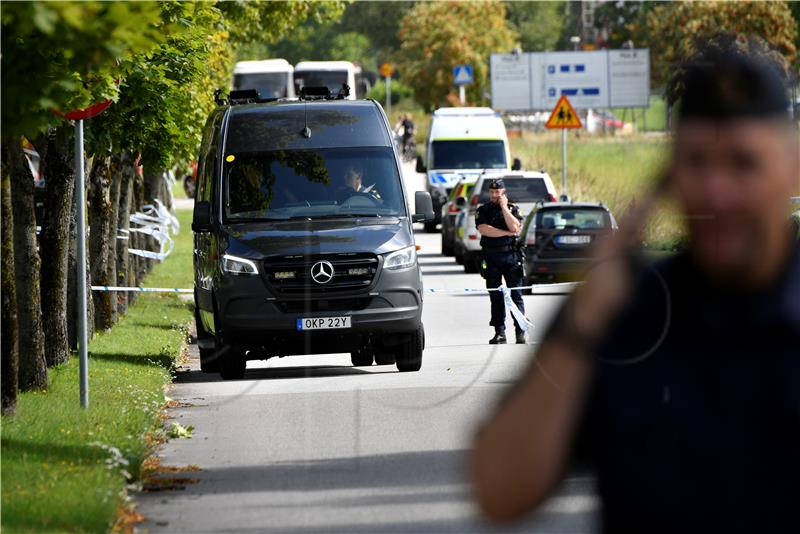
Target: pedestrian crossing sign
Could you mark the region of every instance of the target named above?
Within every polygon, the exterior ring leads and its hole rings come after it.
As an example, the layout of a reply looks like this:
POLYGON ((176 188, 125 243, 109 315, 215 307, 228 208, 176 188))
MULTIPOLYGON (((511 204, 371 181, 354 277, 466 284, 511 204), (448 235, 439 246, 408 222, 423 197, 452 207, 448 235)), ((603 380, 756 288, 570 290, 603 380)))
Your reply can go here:
POLYGON ((547 128, 555 129, 556 128, 582 128, 582 124, 579 117, 572 107, 566 95, 562 95, 553 110, 545 126, 547 128))

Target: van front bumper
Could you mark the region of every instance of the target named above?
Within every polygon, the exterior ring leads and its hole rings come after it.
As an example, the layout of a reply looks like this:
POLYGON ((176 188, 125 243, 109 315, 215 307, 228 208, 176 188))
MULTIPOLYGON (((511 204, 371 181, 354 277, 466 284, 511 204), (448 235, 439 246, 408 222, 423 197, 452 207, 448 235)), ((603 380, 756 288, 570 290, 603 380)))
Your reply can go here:
POLYGON ((422 324, 422 296, 418 267, 406 271, 396 272, 382 271, 374 287, 368 291, 339 293, 334 295, 305 295, 282 296, 270 294, 258 277, 227 277, 215 293, 218 306, 220 323, 226 342, 252 352, 251 357, 256 358, 294 354, 315 354, 351 352, 367 345, 389 347, 405 342, 422 324), (326 329, 299 331, 297 319, 350 316, 351 327, 347 328, 326 329))

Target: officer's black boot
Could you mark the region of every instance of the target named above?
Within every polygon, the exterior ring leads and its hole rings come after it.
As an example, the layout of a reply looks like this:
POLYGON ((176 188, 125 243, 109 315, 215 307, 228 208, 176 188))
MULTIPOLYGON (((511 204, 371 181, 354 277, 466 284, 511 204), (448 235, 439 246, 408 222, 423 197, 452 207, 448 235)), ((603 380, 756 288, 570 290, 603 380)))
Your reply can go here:
POLYGON ((495 335, 489 342, 489 344, 506 344, 507 340, 505 334, 505 329, 501 328, 495 328, 495 335))
POLYGON ((516 344, 525 344, 526 342, 526 338, 525 331, 522 330, 518 328, 515 330, 516 338, 516 344))

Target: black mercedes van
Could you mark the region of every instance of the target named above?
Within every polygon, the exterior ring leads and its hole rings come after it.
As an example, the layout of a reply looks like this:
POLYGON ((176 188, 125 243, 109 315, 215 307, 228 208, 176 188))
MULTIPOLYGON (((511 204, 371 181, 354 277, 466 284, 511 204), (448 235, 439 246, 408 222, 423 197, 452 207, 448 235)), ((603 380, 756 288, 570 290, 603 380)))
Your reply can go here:
POLYGON ((400 371, 420 370, 424 345, 422 280, 411 222, 432 220, 434 216, 430 196, 424 192, 415 192, 416 213, 409 212, 400 165, 387 119, 380 105, 373 101, 351 101, 324 92, 268 102, 252 98, 223 100, 207 121, 198 160, 198 187, 193 217, 196 320, 202 371, 219 372, 225 380, 244 377, 247 360, 293 355, 349 352, 354 366, 395 363, 400 371))

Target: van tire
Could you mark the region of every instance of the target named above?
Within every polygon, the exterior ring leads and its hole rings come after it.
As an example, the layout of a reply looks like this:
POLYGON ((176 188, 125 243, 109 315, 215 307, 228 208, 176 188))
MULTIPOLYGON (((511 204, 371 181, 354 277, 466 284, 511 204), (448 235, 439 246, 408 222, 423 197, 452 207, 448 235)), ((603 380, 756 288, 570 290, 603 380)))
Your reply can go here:
POLYGON ((361 349, 351 352, 351 362, 354 367, 362 367, 371 366, 373 362, 373 354, 369 351, 364 349, 361 349))
POLYGON ((375 365, 392 365, 396 363, 396 359, 395 354, 390 350, 386 349, 382 349, 375 352, 375 365))
POLYGON ((220 367, 220 375, 225 380, 239 380, 244 378, 246 370, 246 362, 245 353, 240 350, 235 350, 232 346, 226 353, 222 355, 222 359, 220 367))
POLYGON ((198 309, 195 306, 195 318, 197 337, 197 341, 200 360, 200 368, 202 373, 218 373, 220 369, 219 361, 216 355, 217 352, 215 343, 211 348, 204 348, 200 346, 200 340, 209 341, 210 339, 213 343, 214 336, 205 330, 199 317, 198 309))
POLYGON ((422 363, 422 359, 424 347, 424 332, 423 327, 419 327, 415 332, 411 334, 410 339, 405 343, 398 346, 395 353, 396 365, 400 372, 415 372, 420 370, 422 363))

